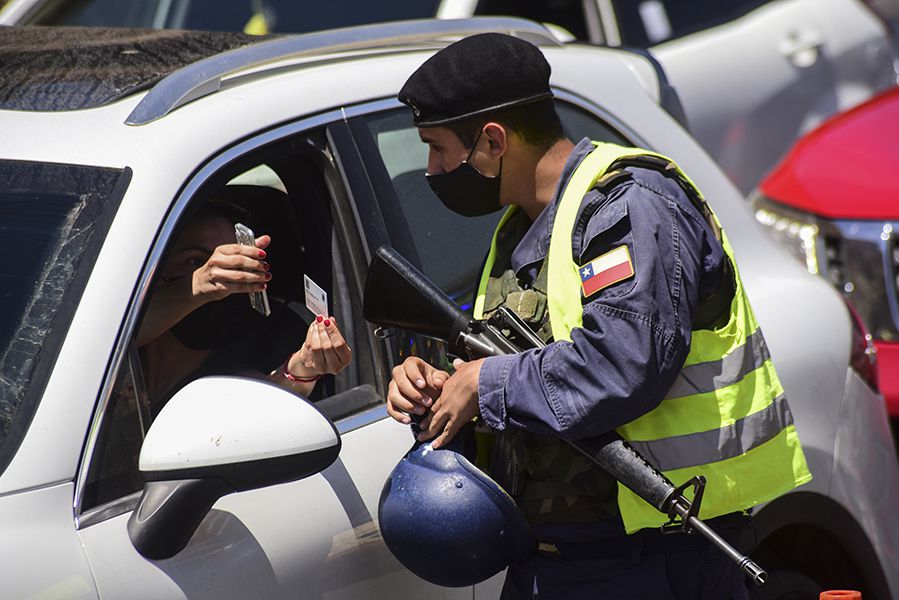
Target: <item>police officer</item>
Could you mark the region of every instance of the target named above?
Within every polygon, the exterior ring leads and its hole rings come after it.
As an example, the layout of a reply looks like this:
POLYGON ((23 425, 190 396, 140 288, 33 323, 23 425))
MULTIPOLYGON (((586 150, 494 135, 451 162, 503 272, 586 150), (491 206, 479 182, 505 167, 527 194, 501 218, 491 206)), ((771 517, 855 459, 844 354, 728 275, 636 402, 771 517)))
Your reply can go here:
POLYGON ((438 198, 451 210, 474 217, 509 207, 497 228, 478 288, 474 315, 481 319, 503 304, 515 310, 549 345, 517 354, 456 363, 452 376, 413 356, 394 369, 386 404, 391 417, 408 424, 411 413, 423 416, 421 438, 439 449, 473 418, 499 435, 492 474, 510 492, 527 517, 539 544, 529 558, 508 567, 503 598, 747 598, 748 592, 738 567, 699 535, 661 534, 664 517, 566 444, 616 430, 677 484, 702 473, 708 480, 701 516, 738 547, 750 526, 747 510, 810 479, 785 397, 736 271, 731 251, 715 217, 690 179, 670 160, 645 150, 566 138, 553 105, 549 65, 537 47, 508 35, 484 34, 463 39, 438 52, 411 75, 397 97, 412 109, 420 137, 429 149, 427 180, 438 198))

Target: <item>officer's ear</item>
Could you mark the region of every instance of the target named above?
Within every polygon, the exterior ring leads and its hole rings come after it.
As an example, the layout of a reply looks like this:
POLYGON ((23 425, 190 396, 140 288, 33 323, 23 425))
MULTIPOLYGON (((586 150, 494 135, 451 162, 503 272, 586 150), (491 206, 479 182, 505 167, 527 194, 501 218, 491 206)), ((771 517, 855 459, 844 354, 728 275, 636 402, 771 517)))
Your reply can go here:
POLYGON ((504 155, 508 149, 508 131, 503 125, 495 122, 489 122, 484 125, 483 132, 484 136, 488 139, 488 151, 492 159, 497 159, 504 155))

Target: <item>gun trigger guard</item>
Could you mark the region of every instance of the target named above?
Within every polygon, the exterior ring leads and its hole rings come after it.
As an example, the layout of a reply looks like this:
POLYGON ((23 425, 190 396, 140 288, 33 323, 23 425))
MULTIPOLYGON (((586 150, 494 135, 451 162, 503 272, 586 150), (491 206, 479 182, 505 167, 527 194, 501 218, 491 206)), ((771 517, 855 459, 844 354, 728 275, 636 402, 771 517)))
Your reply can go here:
POLYGON ((693 529, 689 526, 689 521, 690 517, 698 517, 706 482, 705 476, 698 475, 678 486, 674 490, 671 495, 676 503, 679 497, 687 504, 687 513, 679 518, 675 511, 672 509, 668 522, 661 526, 661 530, 663 534, 677 533, 681 532, 689 534, 693 533, 693 529), (694 497, 692 502, 686 499, 683 493, 689 486, 693 486, 694 497))

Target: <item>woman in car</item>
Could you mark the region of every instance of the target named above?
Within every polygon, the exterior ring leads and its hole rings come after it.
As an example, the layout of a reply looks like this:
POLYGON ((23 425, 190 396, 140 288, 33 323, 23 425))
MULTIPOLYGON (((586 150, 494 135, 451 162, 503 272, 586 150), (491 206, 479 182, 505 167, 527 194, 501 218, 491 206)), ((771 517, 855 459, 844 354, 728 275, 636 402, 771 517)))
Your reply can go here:
POLYGON ((308 398, 322 375, 339 373, 351 361, 351 351, 332 316, 320 315, 308 326, 291 310, 273 301, 271 316, 264 317, 252 309, 246 294, 266 289, 272 277, 265 250, 272 241, 266 234, 257 238, 255 247, 236 244, 233 224, 240 218, 237 206, 212 200, 191 217, 169 250, 137 337, 152 410, 154 415, 169 397, 189 381, 205 375, 243 375, 266 379, 308 398))

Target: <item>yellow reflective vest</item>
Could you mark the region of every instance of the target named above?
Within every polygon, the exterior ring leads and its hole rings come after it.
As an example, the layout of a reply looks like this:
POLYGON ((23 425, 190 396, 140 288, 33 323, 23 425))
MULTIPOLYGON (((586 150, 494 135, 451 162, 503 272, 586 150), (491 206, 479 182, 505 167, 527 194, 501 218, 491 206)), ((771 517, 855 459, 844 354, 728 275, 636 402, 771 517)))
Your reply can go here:
MULTIPOLYGON (((785 395, 739 277, 731 248, 722 231, 722 246, 733 267, 735 287, 728 320, 714 329, 693 330, 690 351, 675 382, 657 408, 618 428, 617 432, 677 486, 700 473, 708 479, 699 516, 706 519, 742 510, 770 500, 811 479, 785 395)), ((607 173, 646 156, 664 161, 666 168, 700 202, 704 202, 698 189, 674 163, 663 156, 641 149, 594 142, 595 148, 574 171, 560 199, 552 229, 548 258, 548 308, 554 341, 571 341, 571 330, 582 325, 581 278, 571 251, 573 228, 584 196, 607 173)), ((664 524, 668 518, 619 483, 618 505, 627 533, 664 524)), ((476 319, 483 308, 484 292, 495 257, 495 238, 482 275, 475 307, 476 319)), ((497 227, 497 233, 509 217, 508 212, 497 227)), ((710 217, 719 228, 717 218, 709 210, 710 217)))

